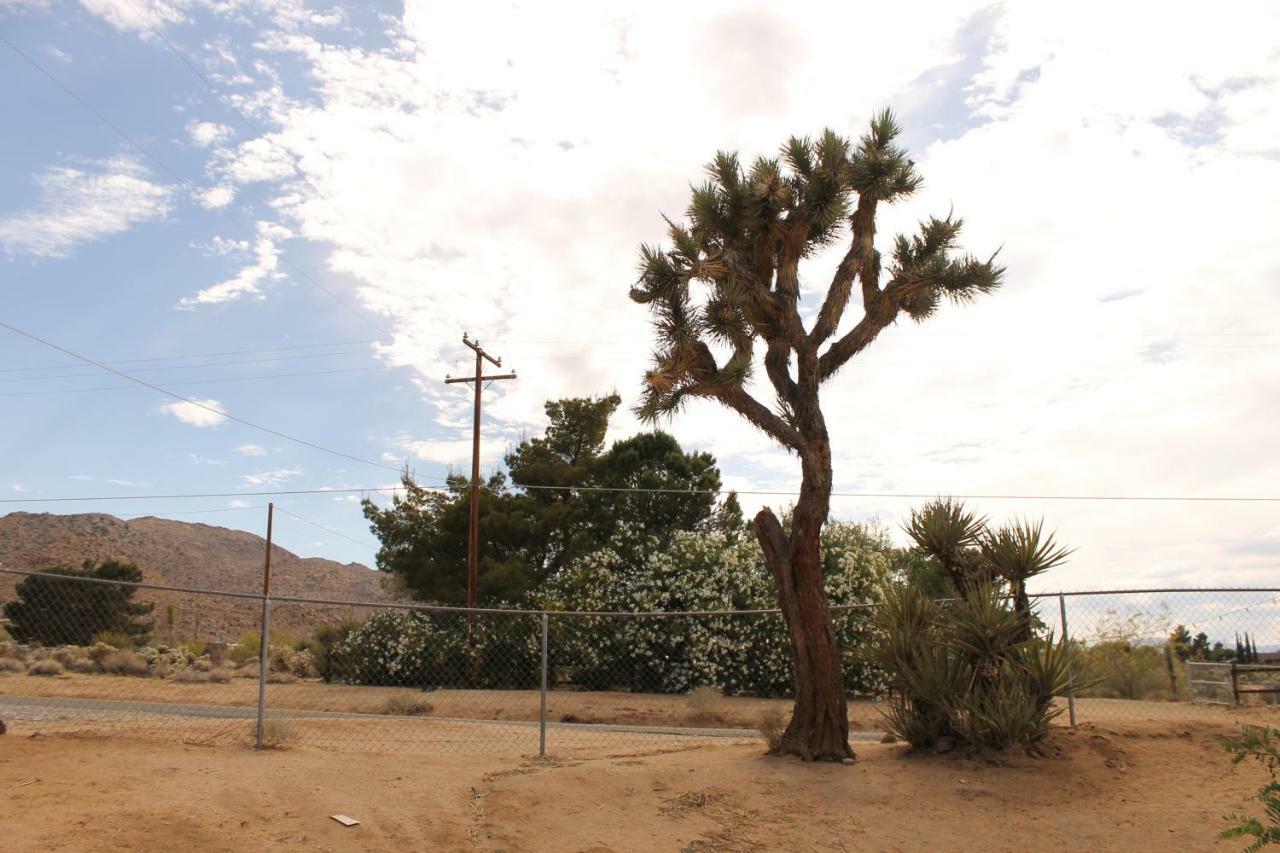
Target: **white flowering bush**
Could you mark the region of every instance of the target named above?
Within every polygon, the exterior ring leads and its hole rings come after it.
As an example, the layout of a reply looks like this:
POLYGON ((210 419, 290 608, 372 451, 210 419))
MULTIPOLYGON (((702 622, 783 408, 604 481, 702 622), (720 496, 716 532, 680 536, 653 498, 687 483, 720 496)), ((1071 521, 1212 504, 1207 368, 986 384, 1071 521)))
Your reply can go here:
MULTIPOLYGON (((574 683, 588 688, 680 693, 702 686, 717 686, 729 694, 786 695, 791 689, 790 651, 785 626, 779 614, 755 615, 626 617, 566 616, 553 618, 552 659, 558 671, 566 671, 574 683)), ((723 533, 677 532, 666 549, 641 539, 633 529, 623 528, 608 547, 577 560, 543 589, 543 605, 549 609, 639 612, 672 612, 769 609, 777 606, 773 583, 754 540, 729 541, 723 533)), ((851 524, 830 524, 823 540, 827 593, 832 605, 869 604, 875 601, 877 582, 889 572, 888 545, 882 533, 851 524)), ((866 607, 833 612, 833 623, 844 655, 846 688, 853 693, 870 693, 883 687, 883 674, 870 658, 872 634, 871 610, 866 607)))
POLYGON ((475 622, 473 644, 466 645, 466 617, 456 614, 436 614, 418 611, 383 611, 375 614, 331 647, 329 663, 332 680, 356 684, 395 686, 447 686, 485 688, 527 688, 537 685, 540 675, 540 642, 537 619, 526 615, 501 616, 479 615, 475 622))

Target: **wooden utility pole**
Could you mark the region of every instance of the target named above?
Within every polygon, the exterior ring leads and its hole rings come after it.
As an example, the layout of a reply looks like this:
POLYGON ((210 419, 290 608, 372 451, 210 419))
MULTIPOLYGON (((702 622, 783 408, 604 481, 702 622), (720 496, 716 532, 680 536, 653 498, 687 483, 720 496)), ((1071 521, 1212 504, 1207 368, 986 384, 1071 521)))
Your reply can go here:
POLYGON ((474 382, 473 451, 470 490, 470 514, 468 552, 467 602, 468 610, 468 644, 471 645, 474 614, 477 602, 479 547, 479 504, 480 472, 479 465, 481 422, 481 397, 484 382, 517 378, 516 373, 483 376, 483 361, 487 360, 498 368, 502 366, 501 360, 485 352, 478 341, 472 341, 464 332, 463 343, 475 352, 474 377, 446 377, 446 384, 474 382))

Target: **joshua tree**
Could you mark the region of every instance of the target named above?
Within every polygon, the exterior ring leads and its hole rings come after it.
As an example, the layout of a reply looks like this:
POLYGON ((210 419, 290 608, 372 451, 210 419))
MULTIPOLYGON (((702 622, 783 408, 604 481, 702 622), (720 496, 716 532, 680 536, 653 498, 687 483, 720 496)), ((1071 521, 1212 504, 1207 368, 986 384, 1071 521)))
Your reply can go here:
POLYGON ((630 296, 651 308, 658 345, 637 413, 651 421, 676 411, 691 398, 708 398, 732 409, 799 458, 803 478, 788 532, 768 507, 757 514, 753 525, 774 580, 790 637, 796 703, 777 751, 810 759, 841 760, 852 757, 838 653, 823 586, 818 536, 828 516, 832 477, 832 454, 819 389, 902 314, 920 322, 935 312, 943 299, 964 303, 999 287, 1003 268, 956 250, 962 220, 950 216, 922 221, 917 235, 897 237, 885 264, 875 244, 877 207, 909 197, 921 184, 913 163, 894 141, 901 129, 885 110, 856 144, 828 129, 818 139, 792 138, 781 149, 781 159, 760 158, 744 169, 735 153, 719 153, 708 167, 709 180, 693 189, 685 225, 668 220, 671 247, 642 246, 640 277, 630 296), (847 239, 847 247, 810 326, 801 317, 800 262, 847 239), (754 396, 749 384, 759 354, 777 406, 770 407, 754 396), (860 289, 862 315, 844 324, 856 281, 860 289), (705 287, 705 301, 694 302, 693 285, 705 287))

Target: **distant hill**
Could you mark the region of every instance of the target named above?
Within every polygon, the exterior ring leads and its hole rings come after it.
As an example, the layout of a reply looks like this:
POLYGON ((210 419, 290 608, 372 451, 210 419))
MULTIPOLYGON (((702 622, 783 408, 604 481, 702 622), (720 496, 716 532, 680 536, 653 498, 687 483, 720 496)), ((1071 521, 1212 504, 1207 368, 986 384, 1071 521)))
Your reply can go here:
MULTIPOLYGON (((0 567, 40 570, 60 565, 80 566, 85 560, 115 559, 139 565, 145 582, 170 586, 261 593, 265 539, 254 534, 211 525, 148 517, 125 521, 106 514, 55 515, 18 512, 0 516, 0 567)), ((302 558, 276 545, 272 549, 272 595, 383 603, 400 600, 383 588, 385 576, 359 563, 343 564, 320 558, 302 558)), ((153 614, 158 642, 168 639, 168 606, 173 605, 175 639, 192 639, 198 630, 200 640, 230 640, 258 627, 261 603, 249 600, 140 590, 137 599, 156 602, 153 614)), ((272 627, 305 637, 317 624, 360 615, 355 608, 282 604, 273 606, 272 627)), ((20 577, 0 573, 0 601, 9 600, 20 577)))

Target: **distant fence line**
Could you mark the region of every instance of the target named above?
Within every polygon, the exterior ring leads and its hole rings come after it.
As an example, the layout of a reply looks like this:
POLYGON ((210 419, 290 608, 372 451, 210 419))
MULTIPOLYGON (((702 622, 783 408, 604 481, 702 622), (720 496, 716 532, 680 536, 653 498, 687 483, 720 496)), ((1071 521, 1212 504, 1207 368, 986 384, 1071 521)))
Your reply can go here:
MULTIPOLYGON (((234 741, 270 745, 278 723, 296 726, 299 740, 338 748, 511 749, 541 753, 591 746, 629 749, 680 738, 754 738, 766 715, 784 713, 790 694, 790 652, 780 610, 609 611, 487 608, 323 598, 121 581, 0 567, 0 576, 57 578, 41 605, 48 619, 89 623, 93 609, 109 607, 109 587, 152 591, 201 600, 223 598, 249 633, 214 644, 195 637, 176 642, 171 621, 169 645, 136 644, 113 651, 100 643, 60 640, 63 646, 0 648, 0 713, 14 730, 33 724, 52 730, 175 734, 202 742, 234 741), (311 635, 278 645, 269 627, 276 615, 292 615, 311 635)), ((1195 702, 1197 689, 1211 684, 1174 656, 1168 634, 1175 623, 1193 627, 1214 619, 1262 644, 1280 647, 1280 586, 1080 590, 1032 593, 1031 598, 1056 605, 1041 618, 1083 649, 1080 681, 1091 686, 1060 699, 1070 723, 1229 712, 1195 702), (1126 640, 1107 631, 1128 617, 1149 615, 1158 604, 1159 614, 1126 640)), ((873 639, 865 613, 878 605, 870 602, 831 607, 844 657, 853 736, 878 736, 881 722, 874 703, 857 697, 882 695, 885 682, 866 653, 873 639)), ((1280 671, 1241 668, 1243 681, 1219 692, 1231 698, 1230 712, 1278 714, 1280 671)))

